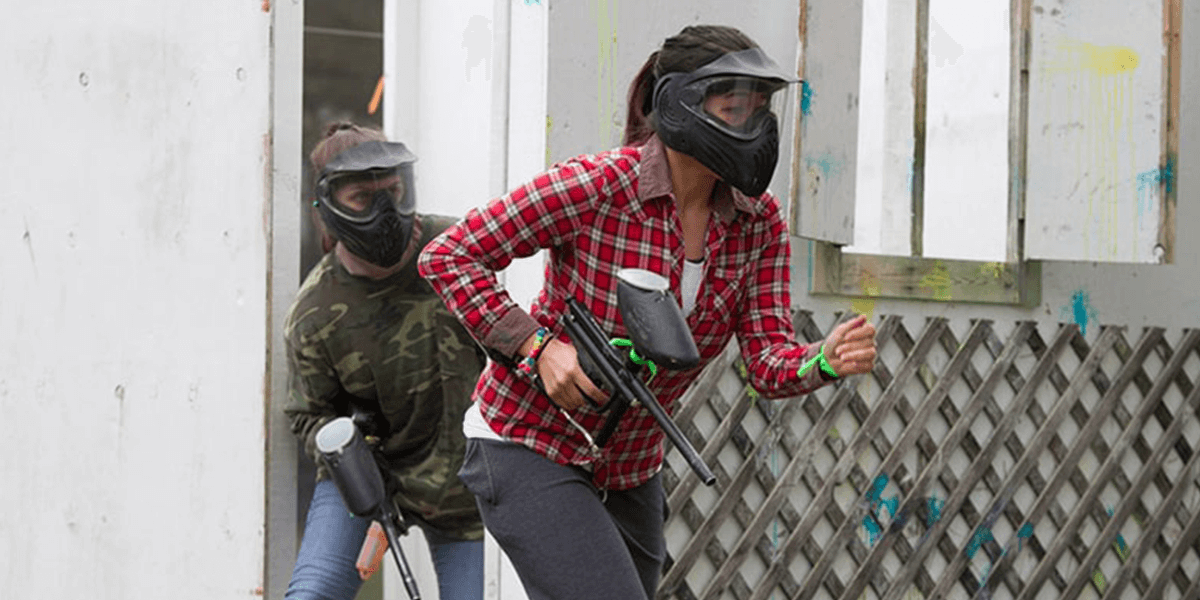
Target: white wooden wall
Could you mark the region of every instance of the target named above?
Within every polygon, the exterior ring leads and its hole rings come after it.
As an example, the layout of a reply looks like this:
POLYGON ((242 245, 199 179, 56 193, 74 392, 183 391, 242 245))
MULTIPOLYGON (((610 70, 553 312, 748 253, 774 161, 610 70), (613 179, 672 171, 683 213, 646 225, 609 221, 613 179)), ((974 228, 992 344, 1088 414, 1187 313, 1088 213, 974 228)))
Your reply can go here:
POLYGON ((262 593, 264 561, 264 414, 268 329, 267 311, 271 198, 271 22, 269 3, 227 0, 192 3, 122 0, 91 2, 49 1, 5 4, 1 24, 0 163, 6 183, 0 187, 0 409, 5 431, 0 476, 0 596, 14 598, 123 600, 161 596, 184 599, 251 598, 262 593))
POLYGON ((1163 0, 1046 2, 1037 0, 1033 6, 1030 90, 1030 153, 1028 161, 1027 244, 1030 258, 1069 259, 1156 263, 1160 206, 1160 181, 1164 175, 1162 132, 1164 125, 1164 4, 1163 0))
MULTIPOLYGON (((470 0, 448 4, 431 0, 385 0, 385 60, 384 127, 390 138, 407 143, 419 157, 415 172, 418 203, 420 211, 460 216, 547 168, 546 132, 547 1, 532 0, 470 0)), ((486 540, 486 599, 522 600, 525 594, 509 563, 493 540, 486 540)), ((514 262, 499 277, 517 303, 527 307, 543 282, 541 254, 514 262)), ((424 597, 437 600, 436 578, 423 537, 416 531, 402 540, 424 597)), ((405 597, 394 564, 385 568, 385 597, 399 599, 405 597)))

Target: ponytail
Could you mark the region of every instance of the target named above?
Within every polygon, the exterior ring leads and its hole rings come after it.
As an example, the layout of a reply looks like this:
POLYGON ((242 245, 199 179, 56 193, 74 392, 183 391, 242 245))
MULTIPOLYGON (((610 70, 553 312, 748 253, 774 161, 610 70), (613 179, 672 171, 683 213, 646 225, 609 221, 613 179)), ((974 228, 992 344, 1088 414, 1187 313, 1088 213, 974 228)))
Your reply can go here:
POLYGON ((657 80, 656 69, 659 53, 656 49, 650 56, 634 78, 630 86, 627 99, 627 114, 622 145, 633 146, 641 145, 653 135, 654 131, 649 115, 653 110, 653 90, 657 80))

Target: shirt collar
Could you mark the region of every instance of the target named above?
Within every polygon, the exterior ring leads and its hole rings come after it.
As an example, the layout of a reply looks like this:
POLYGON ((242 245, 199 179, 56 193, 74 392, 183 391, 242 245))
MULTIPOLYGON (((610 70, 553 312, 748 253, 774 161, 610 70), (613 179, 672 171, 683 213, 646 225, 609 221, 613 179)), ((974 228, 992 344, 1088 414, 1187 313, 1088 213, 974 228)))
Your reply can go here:
MULTIPOLYGON (((637 198, 640 205, 655 199, 669 197, 673 189, 665 147, 657 135, 652 135, 643 145, 641 151, 641 165, 638 179, 639 185, 637 198)), ((735 219, 737 211, 753 214, 758 214, 762 203, 756 198, 752 198, 719 180, 714 190, 713 210, 723 222, 728 223, 735 219)))

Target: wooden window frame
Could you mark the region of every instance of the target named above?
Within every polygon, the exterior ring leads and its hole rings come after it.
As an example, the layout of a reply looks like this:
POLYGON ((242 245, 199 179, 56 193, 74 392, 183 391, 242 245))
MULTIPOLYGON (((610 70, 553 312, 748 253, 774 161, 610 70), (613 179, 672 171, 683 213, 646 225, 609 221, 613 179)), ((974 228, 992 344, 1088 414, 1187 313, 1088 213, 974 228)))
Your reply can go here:
MULTIPOLYGON (((930 0, 917 0, 917 58, 913 82, 915 98, 911 246, 911 256, 844 252, 840 244, 812 239, 810 249, 812 264, 809 294, 822 295, 1010 305, 1030 307, 1041 304, 1042 261, 1025 259, 1025 205, 1032 0, 1010 0, 1012 19, 1010 82, 1008 225, 1005 262, 995 262, 923 257, 925 116, 930 0)), ((1176 195, 1172 165, 1176 164, 1179 141, 1178 129, 1180 80, 1182 0, 1163 0, 1164 12, 1163 34, 1167 50, 1163 62, 1165 91, 1162 164, 1166 175, 1158 182, 1163 203, 1158 242, 1164 250, 1164 264, 1174 262, 1176 195)), ((801 0, 800 17, 801 53, 806 56, 808 0, 801 0)), ((797 202, 799 184, 793 187, 793 207, 797 202)), ((799 75, 804 78, 804 66, 802 61, 799 75)))

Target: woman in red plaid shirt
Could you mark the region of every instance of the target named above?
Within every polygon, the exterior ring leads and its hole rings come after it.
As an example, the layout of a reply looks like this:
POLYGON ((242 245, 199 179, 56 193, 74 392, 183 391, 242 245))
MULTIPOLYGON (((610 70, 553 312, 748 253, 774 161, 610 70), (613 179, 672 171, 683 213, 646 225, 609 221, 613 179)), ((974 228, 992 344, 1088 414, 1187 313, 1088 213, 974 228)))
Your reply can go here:
POLYGON ((606 417, 585 401, 585 395, 602 404, 607 396, 581 371, 575 350, 559 326, 569 298, 582 302, 609 336, 628 337, 616 307, 616 273, 626 267, 647 270, 665 277, 680 303, 702 359, 694 369, 659 373, 648 386, 668 411, 706 365, 736 335, 752 386, 766 397, 787 397, 806 393, 840 377, 869 372, 875 359, 874 327, 862 316, 836 327, 821 344, 797 344, 791 321, 789 234, 777 198, 766 190, 778 156, 778 91, 797 81, 739 30, 720 26, 690 26, 668 39, 648 60, 631 85, 624 147, 569 159, 483 207, 475 209, 424 248, 419 270, 493 358, 474 390, 475 405, 465 414, 466 456, 460 476, 476 498, 485 524, 512 561, 531 599, 653 599, 665 556, 665 499, 659 474, 663 458, 663 432, 645 408, 631 407, 603 448, 593 442, 606 417), (516 305, 494 277, 515 258, 529 256, 548 248, 544 286, 528 312, 516 305))

